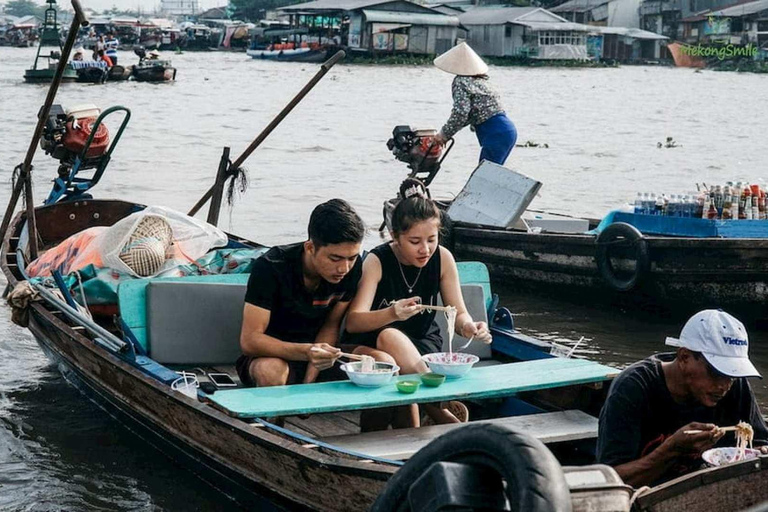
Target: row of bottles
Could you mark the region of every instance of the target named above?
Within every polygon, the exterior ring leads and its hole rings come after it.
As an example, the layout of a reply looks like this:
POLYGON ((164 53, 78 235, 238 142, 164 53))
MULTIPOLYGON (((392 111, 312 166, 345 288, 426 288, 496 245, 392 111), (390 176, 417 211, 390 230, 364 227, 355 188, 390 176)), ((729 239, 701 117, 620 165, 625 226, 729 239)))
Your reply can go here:
POLYGON ((682 195, 657 195, 653 193, 638 193, 634 205, 634 210, 636 214, 694 218, 732 220, 736 219, 745 220, 766 220, 766 191, 758 185, 751 185, 740 182, 736 183, 729 182, 724 186, 705 187, 697 193, 693 193, 682 195))

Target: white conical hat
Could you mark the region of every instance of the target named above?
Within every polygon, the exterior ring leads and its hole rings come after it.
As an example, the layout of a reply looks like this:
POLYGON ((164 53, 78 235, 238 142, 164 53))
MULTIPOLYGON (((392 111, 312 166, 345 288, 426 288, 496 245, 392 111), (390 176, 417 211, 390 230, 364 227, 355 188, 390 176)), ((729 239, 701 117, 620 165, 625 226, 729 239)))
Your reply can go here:
POLYGON ((476 54, 468 44, 462 42, 438 57, 434 61, 434 65, 443 71, 457 75, 464 76, 468 76, 483 75, 487 73, 488 67, 481 57, 476 54))

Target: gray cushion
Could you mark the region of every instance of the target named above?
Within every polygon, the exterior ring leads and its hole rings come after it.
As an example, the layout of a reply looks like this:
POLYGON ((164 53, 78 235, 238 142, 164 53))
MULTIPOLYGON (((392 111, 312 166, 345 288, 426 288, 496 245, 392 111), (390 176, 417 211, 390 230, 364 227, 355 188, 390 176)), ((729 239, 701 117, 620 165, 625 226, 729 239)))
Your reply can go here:
MULTIPOLYGON (((469 314, 475 322, 482 321, 487 323, 488 319, 485 304, 485 300, 482 286, 477 284, 461 285, 461 290, 466 307, 469 314)), ((482 359, 490 359, 492 356, 491 346, 482 342, 474 341, 466 348, 460 351, 476 355, 482 359)), ((436 321, 440 328, 442 337, 444 341, 443 346, 443 351, 448 351, 448 342, 445 315, 438 311, 436 317, 436 321)), ((469 339, 463 337, 456 333, 453 340, 453 346, 454 350, 466 343, 469 339)), ((442 298, 438 301, 442 306, 442 298)))
POLYGON ((152 281, 147 288, 147 321, 150 356, 159 363, 170 364, 233 364, 241 354, 239 342, 246 288, 245 284, 220 283, 170 282, 152 281))

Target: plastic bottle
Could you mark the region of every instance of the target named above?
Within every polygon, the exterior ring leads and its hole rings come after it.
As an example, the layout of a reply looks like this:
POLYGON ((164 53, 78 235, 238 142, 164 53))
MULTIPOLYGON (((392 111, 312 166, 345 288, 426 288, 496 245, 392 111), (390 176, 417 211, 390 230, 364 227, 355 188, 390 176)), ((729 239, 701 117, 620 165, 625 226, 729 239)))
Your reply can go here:
POLYGON ((765 191, 761 188, 760 192, 758 205, 759 207, 760 220, 765 220, 768 216, 766 212, 766 196, 765 191))
POLYGON ((664 198, 662 193, 661 195, 657 196, 655 206, 654 215, 660 216, 664 215, 664 198))
POLYGON ((655 193, 651 193, 649 198, 648 205, 648 211, 649 215, 656 215, 656 195, 655 193))
POLYGON ((739 219, 744 220, 748 219, 751 214, 751 190, 747 187, 742 187, 741 199, 739 203, 739 219), (749 201, 749 205, 747 205, 748 199, 749 201), (749 208, 749 212, 747 212, 747 208, 749 208))
POLYGON ((751 191, 750 194, 746 197, 745 208, 745 216, 746 220, 753 220, 753 207, 752 202, 751 191))
POLYGON ((702 204, 702 210, 698 218, 707 219, 708 215, 711 205, 710 195, 706 191, 703 195, 702 204))
POLYGON ((750 186, 752 193, 752 220, 760 220, 759 205, 759 201, 760 193, 759 186, 755 184, 750 186))
POLYGON ((723 192, 719 184, 715 189, 715 207, 718 213, 717 219, 722 217, 722 213, 724 198, 723 192))
POLYGON ((647 192, 643 194, 643 211, 642 213, 646 215, 650 213, 649 210, 649 199, 650 201, 649 192, 648 194, 647 192))
POLYGON ((718 211, 715 205, 715 196, 714 191, 711 195, 710 200, 709 209, 708 209, 706 218, 712 220, 719 218, 718 213, 718 211))
POLYGON ((637 214, 642 214, 643 205, 642 200, 642 193, 638 192, 634 202, 634 213, 637 214))
POLYGON ((722 220, 728 220, 732 219, 732 211, 733 206, 732 201, 734 196, 732 196, 732 190, 729 185, 726 185, 724 191, 724 200, 722 214, 722 220))

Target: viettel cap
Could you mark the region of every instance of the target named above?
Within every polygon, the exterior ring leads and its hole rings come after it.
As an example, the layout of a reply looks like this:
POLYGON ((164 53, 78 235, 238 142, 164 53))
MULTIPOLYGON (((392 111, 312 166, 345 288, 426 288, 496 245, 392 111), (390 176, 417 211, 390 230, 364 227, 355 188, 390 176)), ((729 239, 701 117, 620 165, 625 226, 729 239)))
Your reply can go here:
POLYGON ((436 58, 433 62, 436 67, 446 72, 462 76, 468 76, 485 75, 488 71, 488 67, 481 57, 477 55, 467 43, 463 42, 436 58))
POLYGON ((679 339, 669 337, 665 339, 667 345, 686 348, 693 351, 702 353, 708 362, 719 372, 730 377, 762 377, 748 358, 748 336, 744 325, 731 315, 720 310, 704 310, 691 317, 682 329, 679 339))

